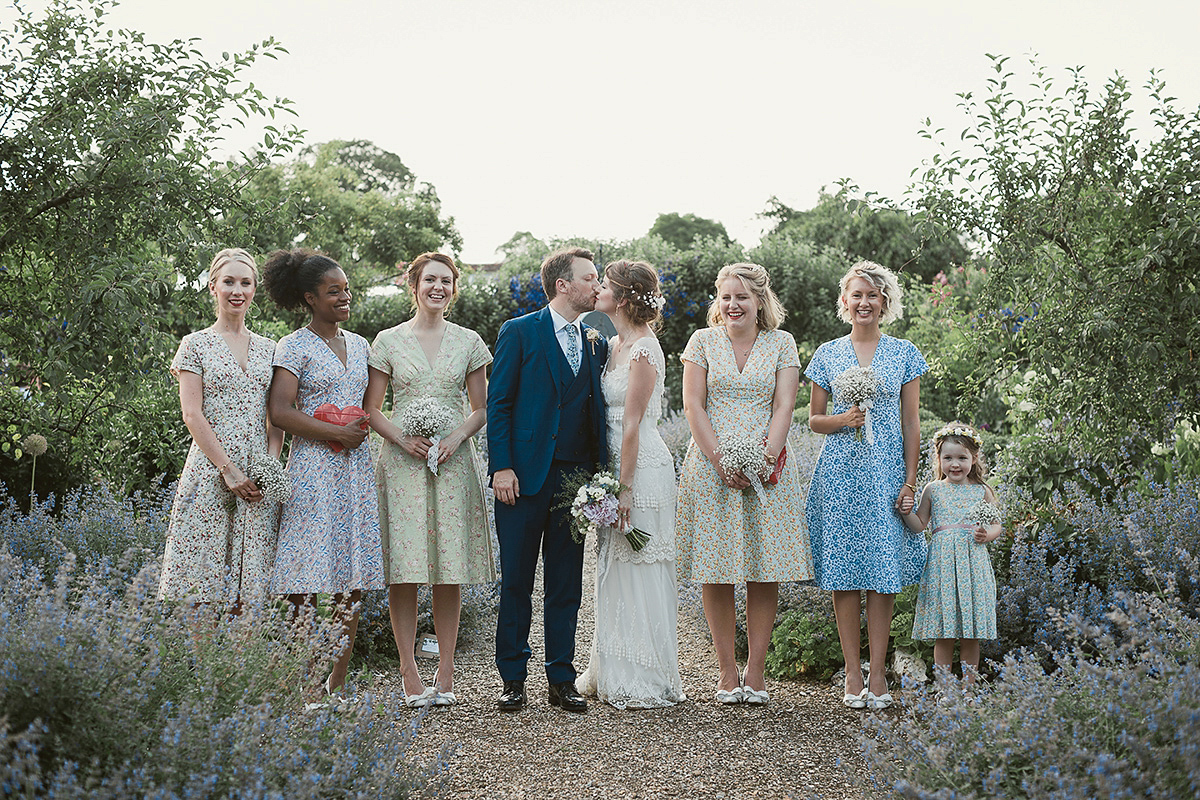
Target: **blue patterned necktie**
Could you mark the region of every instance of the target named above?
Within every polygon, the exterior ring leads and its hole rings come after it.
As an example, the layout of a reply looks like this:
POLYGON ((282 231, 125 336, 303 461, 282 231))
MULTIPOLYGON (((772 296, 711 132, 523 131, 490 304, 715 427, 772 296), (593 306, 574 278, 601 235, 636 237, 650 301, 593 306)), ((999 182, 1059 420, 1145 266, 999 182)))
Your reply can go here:
POLYGON ((580 368, 581 358, 581 353, 578 339, 579 335, 578 330, 574 324, 569 324, 566 326, 567 338, 567 356, 571 366, 573 373, 577 375, 580 368))

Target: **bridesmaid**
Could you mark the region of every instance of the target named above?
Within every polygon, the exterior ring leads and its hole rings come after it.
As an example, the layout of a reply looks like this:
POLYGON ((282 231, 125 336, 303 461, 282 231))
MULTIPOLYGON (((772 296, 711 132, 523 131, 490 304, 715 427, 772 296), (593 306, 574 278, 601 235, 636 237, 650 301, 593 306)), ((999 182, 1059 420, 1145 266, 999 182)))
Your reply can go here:
POLYGON ((244 249, 232 248, 217 252, 208 271, 208 289, 214 300, 217 318, 212 326, 185 336, 171 364, 171 373, 178 379, 183 420, 193 440, 178 486, 171 512, 158 598, 187 599, 199 603, 211 603, 227 597, 226 576, 235 614, 246 598, 262 598, 268 590, 279 511, 278 503, 264 500, 258 486, 245 473, 250 453, 257 448, 277 457, 281 449, 283 432, 269 425, 266 412, 274 341, 246 329, 245 318, 255 295, 259 275, 255 261, 244 249))
POLYGON ((799 355, 792 335, 780 329, 786 312, 770 286, 770 277, 760 264, 738 263, 722 267, 715 280, 716 295, 708 312, 709 327, 695 331, 683 352, 683 404, 692 437, 682 468, 676 514, 679 577, 702 584, 702 602, 718 658, 719 674, 715 698, 718 703, 765 705, 770 699, 765 683, 765 660, 777 612, 778 582, 812 579, 812 559, 800 501, 801 492, 794 459, 786 462, 777 485, 764 489, 765 500, 760 501, 747 475, 721 465, 721 442, 747 436, 764 443, 764 464, 774 464, 786 445, 799 383, 799 355), (749 650, 745 672, 739 677, 735 654, 735 584, 744 581, 747 587, 746 626, 749 650))
POLYGON ((273 582, 275 593, 286 594, 296 607, 320 593, 332 594, 347 636, 347 645, 338 654, 324 689, 330 694, 343 684, 358 623, 357 605, 363 590, 384 587, 374 475, 369 449, 365 446, 367 414, 340 425, 315 419, 310 413, 327 402, 341 408, 362 405, 367 382, 367 340, 339 326, 349 318, 351 294, 346 275, 335 261, 307 249, 272 252, 264 266, 264 285, 277 304, 286 309, 305 310, 312 316, 307 325, 280 339, 275 352, 269 407, 272 421, 293 436, 287 467, 294 489, 292 500, 283 507, 273 582), (337 453, 330 444, 335 442, 343 447, 337 453))
POLYGON ((378 460, 377 483, 392 628, 400 659, 407 706, 449 705, 458 701, 452 690, 462 584, 491 582, 496 579, 478 457, 471 439, 486 423, 486 367, 493 359, 478 333, 446 321, 445 314, 457 296, 459 272, 452 258, 440 253, 423 253, 414 259, 404 276, 414 298, 414 318, 378 334, 371 350, 366 406, 373 427, 385 440, 378 460), (393 392, 393 417, 415 400, 430 397, 440 401, 457 418, 456 426, 442 432, 438 446, 438 475, 425 466, 432 440, 406 434, 381 411, 389 383, 393 392), (439 667, 430 687, 421 681, 414 655, 418 585, 432 584, 434 625, 439 647, 439 667), (464 390, 471 407, 464 417, 464 390))

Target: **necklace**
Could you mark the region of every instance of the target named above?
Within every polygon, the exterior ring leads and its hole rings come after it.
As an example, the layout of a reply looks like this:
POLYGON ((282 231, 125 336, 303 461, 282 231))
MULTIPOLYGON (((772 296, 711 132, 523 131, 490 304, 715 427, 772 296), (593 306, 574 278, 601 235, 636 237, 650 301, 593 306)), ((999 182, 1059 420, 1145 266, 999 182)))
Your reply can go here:
POLYGON ((328 344, 326 345, 331 345, 334 340, 341 338, 343 338, 343 332, 339 329, 337 333, 332 337, 326 337, 313 329, 310 324, 305 327, 328 344))

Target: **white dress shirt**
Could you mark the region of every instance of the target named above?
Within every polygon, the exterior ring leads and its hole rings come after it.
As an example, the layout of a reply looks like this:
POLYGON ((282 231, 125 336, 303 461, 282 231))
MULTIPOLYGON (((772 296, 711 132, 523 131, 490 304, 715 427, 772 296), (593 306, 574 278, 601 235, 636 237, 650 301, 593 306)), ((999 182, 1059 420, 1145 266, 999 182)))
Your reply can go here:
POLYGON ((552 320, 556 339, 564 356, 570 364, 570 358, 568 354, 568 336, 565 329, 569 326, 575 327, 578 337, 577 342, 580 349, 580 362, 582 366, 582 350, 584 343, 579 317, 572 321, 567 320, 552 307, 548 306, 552 320))

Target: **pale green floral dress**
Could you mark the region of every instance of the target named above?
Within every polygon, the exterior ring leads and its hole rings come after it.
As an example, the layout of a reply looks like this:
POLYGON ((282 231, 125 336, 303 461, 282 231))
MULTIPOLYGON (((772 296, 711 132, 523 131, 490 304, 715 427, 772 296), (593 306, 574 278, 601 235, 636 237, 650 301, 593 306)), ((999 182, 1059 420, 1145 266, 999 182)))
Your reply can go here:
MULTIPOLYGON (((805 581, 813 578, 812 559, 801 500, 801 487, 794 460, 789 459, 778 484, 765 487, 766 503, 762 503, 754 490, 739 491, 722 484, 715 468, 692 440, 685 458, 680 479, 676 516, 677 563, 680 580, 703 583, 724 584, 743 582, 805 581)), ((778 370, 800 366, 794 338, 786 331, 760 331, 742 371, 738 370, 732 345, 722 326, 695 331, 680 358, 707 370, 707 413, 718 438, 748 434, 765 438, 770 420, 778 370)))
MULTIPOLYGON (((480 475, 480 461, 472 437, 432 474, 423 460, 412 457, 399 446, 384 441, 378 458, 376 472, 385 573, 388 583, 469 584, 495 581, 491 534, 480 475)), ((389 375, 393 398, 393 419, 397 424, 406 405, 425 396, 442 401, 455 418, 444 434, 461 424, 470 408, 464 388, 467 374, 492 362, 492 355, 476 332, 448 322, 441 347, 431 365, 417 339, 406 327, 399 326, 380 332, 374 342, 368 364, 389 375)))

